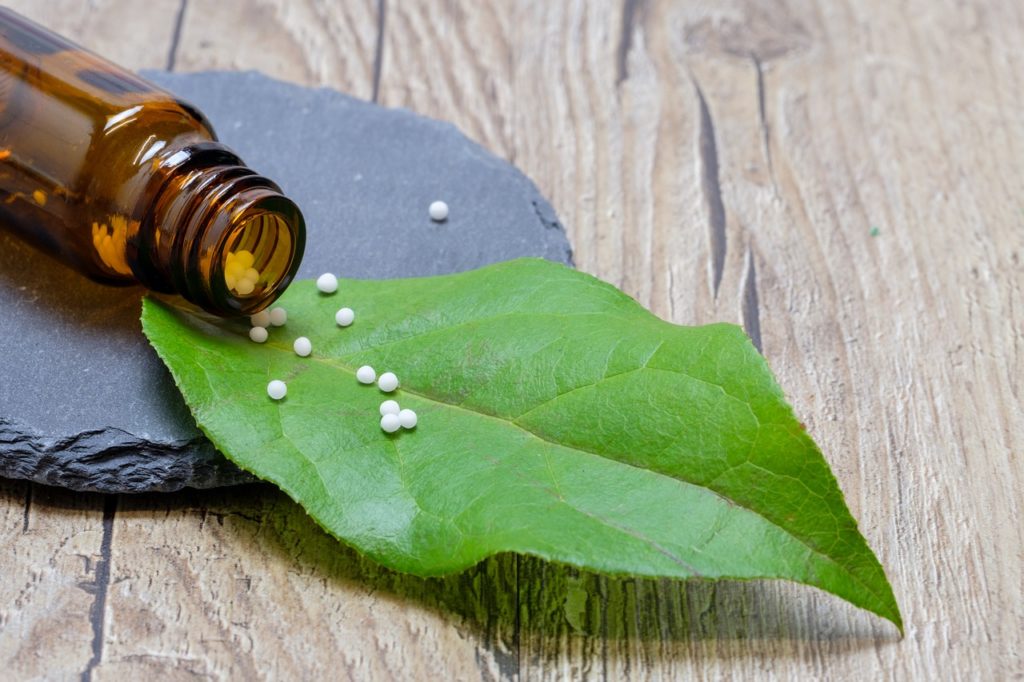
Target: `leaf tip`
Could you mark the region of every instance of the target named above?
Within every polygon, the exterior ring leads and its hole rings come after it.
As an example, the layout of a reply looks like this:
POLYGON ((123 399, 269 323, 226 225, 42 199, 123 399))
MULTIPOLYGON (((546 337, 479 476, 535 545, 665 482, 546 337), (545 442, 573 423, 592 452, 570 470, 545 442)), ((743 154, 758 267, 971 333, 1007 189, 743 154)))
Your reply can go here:
POLYGON ((905 636, 905 628, 901 613, 898 605, 894 599, 892 603, 892 611, 888 615, 882 616, 887 620, 893 624, 897 629, 902 640, 905 636))

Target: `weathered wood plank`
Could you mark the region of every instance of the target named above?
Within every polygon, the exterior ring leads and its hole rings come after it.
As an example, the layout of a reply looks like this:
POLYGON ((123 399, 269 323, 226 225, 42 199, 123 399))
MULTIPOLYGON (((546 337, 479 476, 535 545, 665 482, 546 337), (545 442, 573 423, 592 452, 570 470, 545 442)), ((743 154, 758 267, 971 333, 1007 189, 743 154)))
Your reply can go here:
POLYGON ((372 99, 378 29, 377 0, 360 0, 356 2, 320 2, 312 0, 253 0, 243 4, 213 0, 186 0, 175 70, 190 71, 209 69, 256 69, 276 78, 311 85, 329 86, 365 99, 372 99))
POLYGON ((318 529, 299 507, 271 487, 251 486, 232 490, 126 498, 116 517, 104 656, 96 675, 113 679, 137 679, 146 674, 163 678, 270 679, 464 679, 486 676, 494 680, 515 673, 515 557, 490 560, 468 572, 445 580, 422 580, 394 574, 342 546, 318 529))
POLYGON ((12 0, 4 3, 8 7, 73 40, 116 63, 132 69, 165 68, 171 52, 177 16, 182 0, 148 0, 144 2, 133 2, 129 0, 92 0, 88 3, 77 0, 12 0))
POLYGON ((4 549, 0 570, 0 659, 7 679, 74 679, 89 669, 97 642, 95 636, 102 619, 98 607, 105 584, 103 577, 103 497, 83 496, 64 491, 18 482, 0 480, 0 542, 4 549))

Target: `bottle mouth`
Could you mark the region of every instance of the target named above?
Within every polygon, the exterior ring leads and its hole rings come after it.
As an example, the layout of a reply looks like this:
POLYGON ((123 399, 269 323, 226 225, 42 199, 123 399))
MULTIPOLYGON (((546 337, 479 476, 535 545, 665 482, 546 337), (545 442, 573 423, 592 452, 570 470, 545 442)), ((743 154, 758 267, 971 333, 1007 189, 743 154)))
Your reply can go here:
POLYGON ((152 181, 152 196, 137 208, 141 223, 127 244, 133 257, 132 271, 140 281, 155 290, 177 294, 218 317, 248 316, 267 307, 284 292, 295 276, 305 249, 305 222, 297 205, 281 193, 279 185, 247 168, 235 154, 219 143, 209 142, 177 150, 167 158, 152 181))
POLYGON ((228 224, 209 253, 209 283, 212 295, 220 314, 249 315, 264 309, 283 293, 296 274, 304 249, 304 219, 294 202, 277 193, 262 193, 258 197, 231 210, 227 216, 228 224))

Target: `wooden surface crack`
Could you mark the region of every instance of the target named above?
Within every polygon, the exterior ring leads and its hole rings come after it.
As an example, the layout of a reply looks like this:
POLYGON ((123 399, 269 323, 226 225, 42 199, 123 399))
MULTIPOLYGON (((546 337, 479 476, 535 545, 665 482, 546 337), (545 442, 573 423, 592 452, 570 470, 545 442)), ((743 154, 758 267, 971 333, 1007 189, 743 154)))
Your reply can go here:
POLYGON ((187 9, 188 0, 181 0, 175 19, 175 22, 167 58, 166 67, 166 71, 174 71, 175 69, 184 20, 185 13, 187 9))
POLYGON ((693 83, 699 104, 700 119, 698 137, 698 150, 701 172, 701 181, 708 217, 710 256, 710 270, 713 295, 717 297, 723 275, 727 249, 726 226, 726 216, 721 193, 719 174, 719 161, 713 120, 700 84, 694 79, 693 83))
POLYGON ((769 175, 774 185, 774 174, 772 163, 769 128, 766 112, 764 75, 762 62, 756 53, 752 53, 750 57, 756 73, 756 84, 759 126, 761 134, 762 146, 764 156, 769 175))
POLYGON ((372 92, 371 101, 375 102, 379 102, 380 84, 385 40, 387 0, 377 0, 377 14, 376 18, 377 22, 376 29, 377 31, 373 63, 372 84, 372 92))
POLYGON ((638 18, 642 19, 642 15, 645 9, 646 0, 624 0, 623 5, 620 35, 616 51, 617 66, 616 81, 616 87, 629 78, 628 61, 630 52, 632 48, 633 35, 638 18))
POLYGON ((30 482, 26 482, 26 490, 24 504, 23 517, 22 534, 27 533, 30 522, 30 515, 32 500, 32 496, 34 484, 30 482))
POLYGON ((116 512, 118 498, 114 495, 107 495, 104 501, 102 524, 102 536, 100 548, 100 557, 95 566, 94 581, 88 588, 95 595, 89 616, 92 632, 92 655, 81 675, 81 682, 90 682, 95 668, 102 661, 105 627, 105 618, 107 594, 110 581, 110 566, 114 516, 116 512))
POLYGON ((759 310, 759 300, 756 279, 756 267, 753 252, 748 246, 745 261, 744 277, 741 288, 741 310, 743 327, 758 351, 763 354, 759 310))

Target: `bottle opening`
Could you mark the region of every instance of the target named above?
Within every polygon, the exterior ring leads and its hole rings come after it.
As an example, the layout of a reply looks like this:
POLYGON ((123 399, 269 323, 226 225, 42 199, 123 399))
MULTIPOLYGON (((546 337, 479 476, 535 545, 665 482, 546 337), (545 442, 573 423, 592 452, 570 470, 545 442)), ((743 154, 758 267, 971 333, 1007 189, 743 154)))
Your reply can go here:
POLYGON ((291 202, 280 196, 250 205, 237 215, 220 251, 219 266, 213 269, 214 287, 223 291, 230 306, 240 314, 251 314, 266 307, 283 292, 294 276, 302 250, 301 216, 291 202))
POLYGON ((290 231, 281 217, 273 214, 265 213, 250 218, 236 231, 223 255, 223 267, 225 284, 232 295, 238 298, 258 298, 268 290, 278 288, 281 279, 287 274, 292 248, 290 231))

